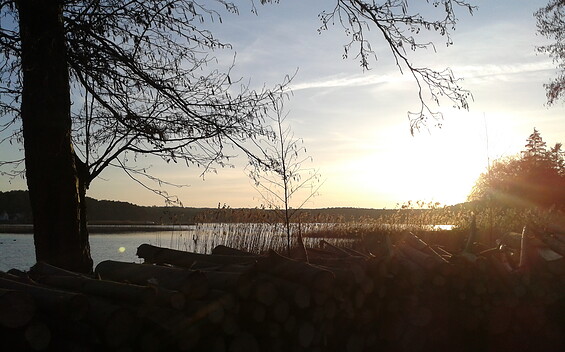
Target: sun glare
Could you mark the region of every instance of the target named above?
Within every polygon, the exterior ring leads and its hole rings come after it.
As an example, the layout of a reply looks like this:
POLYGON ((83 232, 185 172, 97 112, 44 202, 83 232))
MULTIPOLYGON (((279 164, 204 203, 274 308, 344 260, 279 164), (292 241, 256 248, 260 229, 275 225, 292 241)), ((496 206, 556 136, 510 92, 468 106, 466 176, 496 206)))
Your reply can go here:
MULTIPOLYGON (((413 201, 438 202, 443 205, 449 205, 465 202, 476 180, 487 164, 487 156, 483 138, 477 122, 467 120, 449 128, 434 131, 430 134, 421 134, 414 137, 400 133, 390 134, 396 136, 386 143, 387 148, 365 148, 367 153, 354 160, 346 161, 348 170, 359 170, 353 175, 342 176, 351 178, 350 185, 360 197, 373 197, 375 207, 387 206, 413 201)), ((367 204, 366 199, 361 199, 360 203, 367 204)))

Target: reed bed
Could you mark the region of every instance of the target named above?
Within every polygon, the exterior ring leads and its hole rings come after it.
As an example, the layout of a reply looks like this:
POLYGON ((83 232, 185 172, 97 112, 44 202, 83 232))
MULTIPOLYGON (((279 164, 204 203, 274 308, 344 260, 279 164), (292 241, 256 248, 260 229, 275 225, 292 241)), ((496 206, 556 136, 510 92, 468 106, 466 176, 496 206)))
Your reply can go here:
MULTIPOLYGON (((291 248, 298 247, 298 233, 302 236, 305 245, 314 248, 320 247, 321 241, 334 245, 369 250, 380 245, 386 234, 394 242, 398 241, 403 233, 410 231, 426 238, 450 244, 449 237, 462 238, 458 234, 465 233, 473 226, 477 232, 477 240, 488 246, 497 245, 494 240, 509 232, 521 232, 524 227, 541 230, 551 227, 565 228, 565 216, 561 213, 551 210, 510 208, 483 203, 469 203, 457 206, 441 206, 436 203, 426 203, 419 201, 405 203, 396 209, 378 217, 362 217, 354 219, 346 219, 342 216, 320 216, 314 217, 305 212, 296 217, 291 225, 291 248)), ((181 229, 172 232, 168 241, 168 247, 182 250, 209 254, 214 247, 223 245, 258 254, 266 253, 270 249, 282 252, 287 250, 285 223, 279 222, 275 212, 262 209, 232 209, 224 207, 201 215, 197 224, 189 230, 181 229)), ((158 238, 157 245, 167 245, 167 239, 158 238)))
MULTIPOLYGON (((284 223, 198 223, 189 231, 184 230, 176 232, 172 232, 169 240, 168 247, 182 250, 208 254, 218 245, 223 245, 258 254, 264 253, 271 249, 278 251, 286 251, 287 247, 286 230, 284 223)), ((336 224, 327 223, 323 224, 313 223, 299 224, 294 222, 291 226, 291 246, 295 247, 298 232, 304 235, 304 244, 311 247, 317 247, 320 237, 314 234, 319 233, 335 233, 336 224)), ((351 238, 335 236, 324 238, 333 245, 342 245, 352 242, 351 238)), ((162 238, 157 240, 157 244, 163 245, 165 242, 162 238)))

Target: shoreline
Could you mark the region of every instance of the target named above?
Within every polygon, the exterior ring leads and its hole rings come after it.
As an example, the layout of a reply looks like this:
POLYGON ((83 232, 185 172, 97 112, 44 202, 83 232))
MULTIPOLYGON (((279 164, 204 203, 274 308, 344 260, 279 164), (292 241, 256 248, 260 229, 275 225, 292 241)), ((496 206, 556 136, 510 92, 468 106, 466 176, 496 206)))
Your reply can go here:
MULTIPOLYGON (((129 232, 153 232, 166 231, 189 230, 191 229, 192 224, 174 225, 139 224, 94 224, 92 225, 88 225, 88 231, 92 234, 98 234, 122 232, 126 233, 129 232)), ((25 234, 33 234, 33 224, 0 224, 0 233, 25 234)))

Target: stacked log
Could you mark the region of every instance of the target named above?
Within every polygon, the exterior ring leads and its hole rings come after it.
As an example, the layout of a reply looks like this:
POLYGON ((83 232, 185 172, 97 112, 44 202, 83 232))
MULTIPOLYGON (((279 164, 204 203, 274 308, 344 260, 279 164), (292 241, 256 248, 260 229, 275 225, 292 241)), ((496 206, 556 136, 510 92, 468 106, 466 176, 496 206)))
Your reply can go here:
POLYGON ((260 256, 223 246, 216 247, 210 255, 178 251, 144 244, 138 248, 138 256, 145 260, 144 264, 104 261, 96 267, 95 276, 85 276, 39 263, 27 273, 0 274, 0 336, 15 350, 62 350, 219 351, 453 351, 565 351, 565 243, 559 235, 533 236, 525 232, 502 237, 496 248, 486 248, 476 243, 472 235, 466 240, 461 251, 427 242, 425 238, 406 232, 394 244, 386 237, 370 253, 331 245, 322 241, 320 249, 306 248, 308 262, 289 258, 272 251, 260 256))

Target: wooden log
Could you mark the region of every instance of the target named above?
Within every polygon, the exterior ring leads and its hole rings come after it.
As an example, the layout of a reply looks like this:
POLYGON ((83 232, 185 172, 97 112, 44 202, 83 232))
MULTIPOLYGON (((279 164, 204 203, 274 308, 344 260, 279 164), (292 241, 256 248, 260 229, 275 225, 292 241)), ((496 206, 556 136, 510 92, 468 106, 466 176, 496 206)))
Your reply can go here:
POLYGON ((235 335, 240 331, 241 325, 235 314, 228 311, 226 313, 221 325, 221 329, 226 335, 231 336, 235 335))
POLYGON ((407 242, 412 246, 417 249, 431 255, 435 258, 440 262, 447 263, 447 261, 442 255, 426 242, 418 236, 412 232, 408 232, 408 236, 406 238, 407 242))
POLYGON ((407 243, 403 243, 397 247, 402 253, 404 255, 408 258, 416 263, 421 267, 429 271, 433 270, 442 263, 434 256, 428 254, 420 250, 414 248, 407 243))
POLYGON ((48 276, 36 277, 37 281, 50 286, 76 292, 80 292, 85 294, 108 298, 109 299, 129 302, 141 304, 155 304, 157 300, 157 290, 155 287, 136 285, 113 281, 91 279, 86 277, 74 276, 56 276, 50 275, 48 276))
POLYGON ((302 284, 312 289, 319 291, 330 292, 334 282, 335 276, 330 271, 314 266, 310 264, 286 258, 271 250, 266 258, 258 259, 257 266, 257 270, 263 272, 294 282, 302 284))
POLYGON ((452 253, 448 251, 442 247, 437 245, 436 244, 433 248, 438 254, 448 262, 450 262, 449 259, 453 257, 453 253, 452 253))
POLYGON ((215 352, 226 352, 228 347, 226 339, 224 336, 215 334, 217 335, 211 336, 207 336, 200 341, 198 345, 194 350, 198 351, 215 352))
POLYGON ((347 339, 347 341, 345 351, 350 352, 363 352, 365 349, 365 336, 359 333, 352 333, 347 339))
POLYGON ((38 262, 30 268, 29 275, 32 278, 48 276, 66 276, 77 277, 81 278, 82 277, 86 277, 85 275, 60 268, 57 267, 44 262, 38 262))
POLYGON ((51 342, 52 334, 50 329, 44 322, 40 321, 34 321, 27 325, 24 332, 25 339, 28 345, 33 351, 42 351, 47 350, 51 342))
POLYGON ((189 302, 185 310, 187 315, 194 321, 201 321, 205 319, 213 324, 220 324, 223 320, 225 315, 224 302, 223 303, 220 297, 219 299, 209 299, 205 301, 204 300, 192 301, 189 302))
POLYGON ((331 244, 325 240, 320 240, 320 246, 323 247, 325 246, 333 251, 337 257, 348 257, 352 255, 348 252, 348 251, 344 249, 331 244))
POLYGON ((16 275, 9 273, 1 271, 0 272, 0 278, 6 279, 8 280, 30 285, 41 286, 37 282, 30 278, 27 274, 23 275, 16 275))
POLYGON ((206 261, 201 261, 197 260, 191 265, 189 269, 193 270, 210 271, 215 271, 235 273, 244 273, 253 270, 255 263, 239 264, 222 264, 214 263, 206 261))
POLYGON ((552 250, 563 256, 565 256, 565 243, 564 243, 557 239, 552 236, 546 236, 542 238, 542 241, 546 243, 550 248, 552 250))
POLYGON ((346 251, 352 256, 362 257, 366 259, 372 258, 376 258, 375 257, 373 254, 369 253, 364 253, 354 249, 352 248, 344 247, 342 248, 346 251))
POLYGON ((290 314, 290 305, 288 301, 279 297, 274 304, 270 306, 268 313, 272 318, 275 322, 282 323, 286 321, 290 314))
POLYGON ((313 342, 315 338, 316 330, 313 324, 308 321, 303 321, 299 323, 298 330, 298 342, 300 347, 307 349, 311 347, 313 342))
POLYGON ((85 317, 89 309, 89 304, 87 299, 83 294, 71 293, 64 291, 14 281, 4 278, 0 278, 0 288, 25 292, 31 296, 34 300, 38 309, 45 312, 71 320, 80 320, 85 317))
POLYGON ((81 321, 76 321, 70 322, 66 319, 55 317, 51 315, 39 314, 39 320, 47 322, 52 334, 52 340, 49 349, 56 351, 87 351, 97 348, 102 349, 103 345, 102 336, 100 336, 100 331, 86 318, 81 321))
POLYGON ((147 263, 166 264, 170 264, 181 267, 188 268, 196 261, 208 262, 218 264, 232 264, 253 263, 260 257, 256 256, 212 255, 195 253, 154 246, 147 244, 141 244, 137 250, 137 256, 144 259, 147 263))
MULTIPOLYGON (((535 273, 531 275, 533 276, 543 275, 546 280, 558 280, 562 277, 565 280, 565 257, 554 251, 544 244, 542 245, 532 245, 530 253, 532 268, 535 273)), ((539 280, 533 280, 538 282, 537 287, 541 283, 539 280)))
POLYGON ((128 345, 130 341, 134 338, 134 333, 137 329, 137 322, 133 313, 129 310, 119 305, 110 302, 106 300, 91 296, 88 299, 90 304, 90 308, 86 318, 87 322, 96 328, 100 337, 106 346, 112 349, 128 345))
POLYGON ((254 334, 249 333, 245 332, 241 332, 232 340, 227 351, 232 352, 257 352, 261 351, 261 349, 258 341, 254 334))
POLYGON ((313 259, 329 259, 327 258, 335 259, 336 255, 335 251, 325 250, 327 249, 316 248, 306 247, 306 248, 310 262, 313 259))
POLYGON ((212 249, 211 253, 214 255, 222 255, 241 256, 255 256, 254 254, 249 252, 237 249, 223 245, 218 245, 212 249))
POLYGON ((252 324, 261 323, 265 322, 267 311, 266 307, 262 304, 258 302, 254 301, 241 301, 239 309, 239 316, 240 320, 247 324, 252 323, 252 324))
POLYGON ((278 296, 278 292, 277 288, 274 283, 267 279, 256 279, 253 284, 253 289, 252 287, 254 297, 257 301, 268 307, 272 305, 276 300, 278 296))
POLYGON ((277 291, 278 300, 283 299, 289 303, 290 305, 299 309, 305 309, 309 307, 313 300, 312 294, 310 289, 303 285, 280 278, 264 274, 259 274, 254 279, 261 280, 267 280, 273 284, 274 284, 277 291))
POLYGON ((208 289, 208 285, 206 277, 202 272, 179 268, 175 268, 155 265, 128 263, 108 260, 100 263, 96 266, 95 273, 99 275, 101 279, 122 282, 127 282, 139 285, 146 285, 150 284, 160 286, 170 290, 177 290, 191 298, 200 298, 206 295, 208 289))
POLYGON ((148 306, 138 311, 138 318, 148 323, 148 330, 154 333, 154 339, 159 342, 157 350, 177 350, 181 351, 194 350, 200 342, 202 338, 203 316, 192 315, 177 311, 165 308, 153 306, 148 306))
POLYGON ((239 283, 245 279, 244 276, 248 276, 252 274, 234 272, 214 271, 201 271, 206 277, 208 281, 208 285, 210 289, 217 289, 227 291, 233 291, 237 289, 239 283))
POLYGON ((35 314, 36 308, 35 303, 32 297, 24 291, 20 291, 4 289, 0 289, 0 327, 9 328, 19 328, 29 324, 35 314))
POLYGON ((359 256, 353 256, 336 258, 334 257, 330 258, 326 257, 317 257, 313 256, 315 257, 310 258, 310 264, 317 265, 330 268, 340 268, 347 264, 355 265, 364 266, 368 258, 359 256))
POLYGON ((186 303, 186 296, 182 292, 175 290, 167 289, 163 287, 154 287, 156 290, 156 304, 160 306, 170 307, 177 310, 181 310, 185 307, 186 303))

